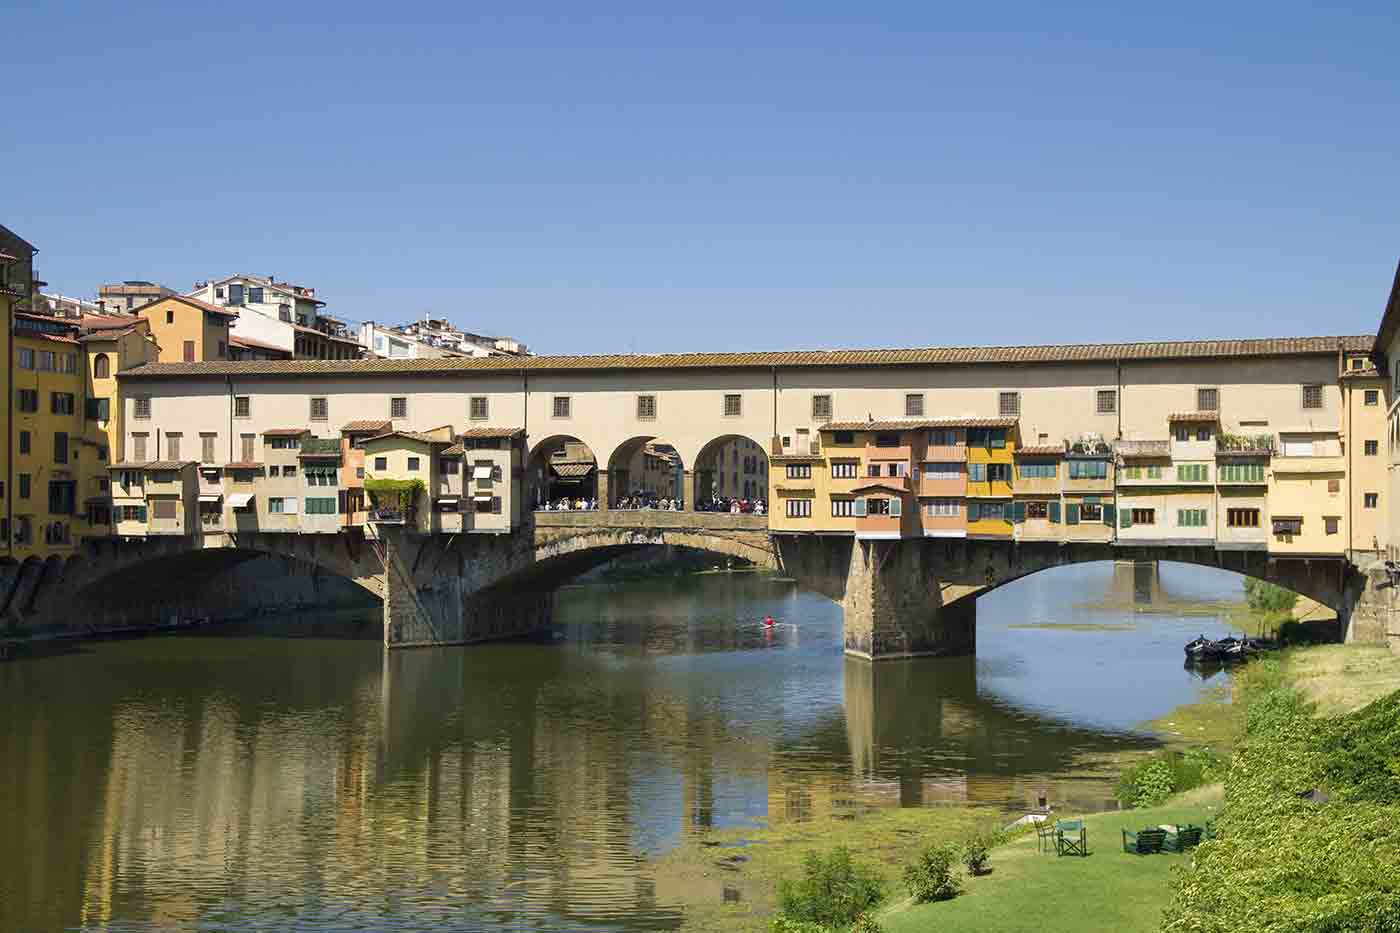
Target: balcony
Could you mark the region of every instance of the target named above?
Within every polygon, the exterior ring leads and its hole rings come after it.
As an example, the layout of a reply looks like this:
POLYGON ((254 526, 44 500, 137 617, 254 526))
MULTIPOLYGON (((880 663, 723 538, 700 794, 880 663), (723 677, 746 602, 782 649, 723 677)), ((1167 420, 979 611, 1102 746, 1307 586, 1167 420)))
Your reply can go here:
POLYGON ((378 508, 369 510, 368 519, 371 524, 394 525, 407 525, 414 524, 416 520, 416 509, 378 508))
POLYGON ((1273 434, 1251 435, 1238 435, 1221 433, 1216 436, 1216 454, 1266 455, 1270 456, 1275 452, 1275 439, 1273 434))
POLYGON ((964 497, 967 493, 967 478, 965 473, 955 478, 932 478, 926 475, 921 478, 918 483, 918 495, 925 497, 964 497))
POLYGON ((925 448, 923 462, 967 462, 967 449, 965 445, 932 445, 925 448))
POLYGON ((865 448, 865 461, 870 462, 879 462, 900 461, 908 463, 912 460, 912 447, 908 445, 889 447, 867 444, 865 448))
POLYGON ((1115 451, 1120 458, 1169 458, 1171 454, 1171 440, 1121 440, 1114 444, 1115 451))

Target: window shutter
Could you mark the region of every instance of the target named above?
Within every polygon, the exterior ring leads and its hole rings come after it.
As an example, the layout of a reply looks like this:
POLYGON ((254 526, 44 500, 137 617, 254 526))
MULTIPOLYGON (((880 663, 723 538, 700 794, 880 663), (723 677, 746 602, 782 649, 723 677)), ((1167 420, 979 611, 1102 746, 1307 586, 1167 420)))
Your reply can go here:
POLYGON ((1048 518, 1051 523, 1059 523, 1061 518, 1061 504, 1057 501, 1051 501, 1048 505, 1048 518))
POLYGON ((1115 523, 1115 506, 1111 504, 1105 504, 1102 506, 1103 510, 1104 524, 1108 527, 1112 528, 1115 523))
POLYGON ((861 498, 854 499, 854 515, 858 517, 864 517, 867 513, 865 499, 861 498))
POLYGON ((969 502, 967 507, 968 511, 968 522, 975 522, 980 520, 980 504, 976 502, 969 502))
POLYGON ((902 500, 897 497, 890 499, 889 515, 894 516, 900 516, 902 508, 902 500))
POLYGON ((1077 503, 1071 503, 1066 505, 1066 524, 1071 525, 1075 525, 1079 524, 1080 518, 1080 505, 1077 503))
POLYGON ((1119 515, 1119 527, 1122 529, 1132 528, 1132 516, 1131 509, 1125 508, 1119 515))
POLYGON ((973 482, 985 482, 987 478, 987 466, 984 462, 983 463, 969 464, 969 480, 973 482))
POLYGON ((1017 501, 1012 504, 1012 521, 1015 523, 1023 523, 1025 520, 1025 513, 1026 511, 1024 502, 1017 501))

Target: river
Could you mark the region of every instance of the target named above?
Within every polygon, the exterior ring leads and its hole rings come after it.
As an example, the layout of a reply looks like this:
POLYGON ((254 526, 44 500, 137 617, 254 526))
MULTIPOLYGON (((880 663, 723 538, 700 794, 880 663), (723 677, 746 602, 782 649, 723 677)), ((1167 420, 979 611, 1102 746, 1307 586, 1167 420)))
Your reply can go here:
POLYGON ((780 580, 756 574, 699 574, 672 580, 569 587, 558 596, 555 642, 385 653, 374 641, 197 635, 82 644, 67 654, 0 665, 0 930, 654 930, 675 928, 681 908, 657 891, 651 860, 696 833, 858 807, 982 802, 1016 815, 1045 797, 1060 806, 1107 807, 1110 787, 1077 774, 1082 759, 1148 745, 1136 726, 1196 697, 1201 682, 1182 667, 1181 644, 1198 633, 1224 633, 1224 605, 1242 597, 1238 576, 1163 564, 1159 586, 1116 584, 1112 565, 1094 563, 1038 574, 979 600, 978 657, 865 664, 842 657, 840 607, 780 580), (783 621, 773 632, 759 625, 768 613, 783 621))

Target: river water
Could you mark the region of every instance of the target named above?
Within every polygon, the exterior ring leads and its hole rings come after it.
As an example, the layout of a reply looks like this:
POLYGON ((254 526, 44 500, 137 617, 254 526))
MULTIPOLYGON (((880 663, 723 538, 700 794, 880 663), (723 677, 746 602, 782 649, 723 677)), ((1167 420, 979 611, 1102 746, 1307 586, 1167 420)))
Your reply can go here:
POLYGON ((754 574, 700 574, 673 580, 567 588, 558 597, 556 642, 386 653, 376 642, 301 638, 169 637, 82 645, 70 654, 0 665, 0 930, 654 930, 675 928, 681 911, 656 885, 649 859, 708 829, 807 818, 846 808, 980 802, 1018 814, 1044 797, 1058 806, 1107 806, 1110 787, 1080 775, 1083 759, 1147 745, 1135 726, 1196 697, 1201 682, 1183 668, 1181 644, 1198 633, 1223 634, 1220 603, 1241 598, 1238 576, 1163 564, 1160 587, 1125 584, 1106 563, 1040 573, 979 600, 978 657, 865 664, 842 657, 840 607, 779 580, 754 574), (758 622, 768 613, 785 623, 769 633, 758 622))

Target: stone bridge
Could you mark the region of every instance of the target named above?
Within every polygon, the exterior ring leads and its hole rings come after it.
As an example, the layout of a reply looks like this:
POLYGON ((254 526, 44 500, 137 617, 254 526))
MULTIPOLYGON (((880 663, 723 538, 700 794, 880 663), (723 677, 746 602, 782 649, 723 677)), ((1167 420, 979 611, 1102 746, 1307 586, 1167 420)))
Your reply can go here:
POLYGON ((1093 561, 1176 561, 1223 569, 1275 582, 1336 610, 1350 639, 1385 639, 1395 593, 1383 574, 1372 580, 1345 560, 1278 558, 1263 552, 1221 551, 1208 547, 1128 547, 1110 544, 961 539, 858 540, 848 536, 771 534, 763 516, 694 512, 536 512, 527 530, 508 535, 421 535, 386 525, 319 535, 266 533, 93 542, 68 560, 30 561, 0 570, 3 617, 10 632, 74 632, 164 621, 199 604, 199 595, 219 573, 253 558, 273 554, 309 572, 348 579, 382 602, 384 640, 388 647, 459 644, 537 634, 548 628, 554 589, 578 575, 626 553, 659 546, 698 549, 777 571, 844 606, 846 652, 866 659, 974 653, 978 596, 1043 569, 1093 561))

